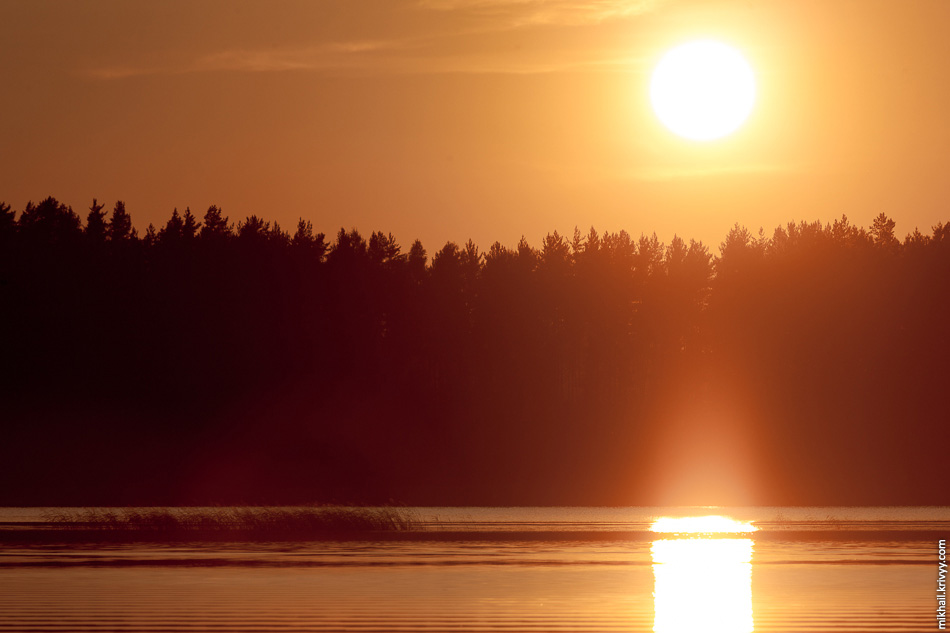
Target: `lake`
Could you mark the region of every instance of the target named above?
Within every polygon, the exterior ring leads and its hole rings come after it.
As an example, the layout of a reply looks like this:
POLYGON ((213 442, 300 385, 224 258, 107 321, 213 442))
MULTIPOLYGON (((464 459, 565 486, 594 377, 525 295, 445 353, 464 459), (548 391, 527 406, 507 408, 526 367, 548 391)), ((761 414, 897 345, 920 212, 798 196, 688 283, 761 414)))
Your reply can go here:
POLYGON ((950 537, 950 508, 916 507, 866 508, 675 508, 413 508, 422 528, 411 533, 375 533, 333 540, 266 542, 116 542, 62 543, 5 538, 2 534, 26 533, 43 522, 44 508, 1 508, 0 518, 0 631, 366 631, 655 631, 659 632, 710 631, 937 631, 938 541, 950 537), (657 519, 711 516, 753 523, 756 532, 653 532, 657 519))

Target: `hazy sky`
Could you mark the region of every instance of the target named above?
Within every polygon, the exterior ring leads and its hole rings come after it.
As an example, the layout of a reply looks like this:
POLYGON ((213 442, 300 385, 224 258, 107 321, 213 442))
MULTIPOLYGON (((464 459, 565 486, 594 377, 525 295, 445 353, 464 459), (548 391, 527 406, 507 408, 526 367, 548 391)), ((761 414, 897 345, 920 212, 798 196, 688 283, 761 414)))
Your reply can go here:
POLYGON ((715 250, 734 222, 770 231, 789 220, 832 220, 843 213, 864 227, 882 210, 896 220, 899 236, 950 217, 950 1, 797 0, 768 2, 645 0, 456 0, 164 1, 0 0, 0 197, 17 209, 52 194, 84 216, 93 196, 108 204, 124 199, 140 232, 188 205, 200 217, 213 202, 235 221, 256 213, 292 229, 301 215, 331 235, 341 227, 390 231, 405 248, 417 236, 432 253, 447 240, 514 244, 523 233, 536 246, 546 232, 590 228, 700 238, 715 250), (679 139, 661 127, 649 107, 648 86, 651 69, 668 48, 698 36, 722 39, 742 51, 754 69, 758 86, 757 104, 745 127, 723 141, 702 144, 679 139))

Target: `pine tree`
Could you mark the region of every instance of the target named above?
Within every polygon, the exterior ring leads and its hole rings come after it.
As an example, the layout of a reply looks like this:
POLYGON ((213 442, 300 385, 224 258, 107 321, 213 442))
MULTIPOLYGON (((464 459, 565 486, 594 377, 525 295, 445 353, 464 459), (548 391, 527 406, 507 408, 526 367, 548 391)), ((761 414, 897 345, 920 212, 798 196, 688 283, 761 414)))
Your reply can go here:
POLYGON ((222 240, 226 239, 232 235, 232 226, 228 222, 228 217, 222 215, 221 209, 215 205, 211 205, 208 209, 203 219, 203 224, 200 229, 199 237, 204 240, 222 240))
POLYGON ((194 239, 198 234, 201 224, 196 219, 188 207, 187 206, 183 216, 182 237, 187 240, 194 239))
POLYGON ((158 232, 158 239, 161 244, 173 244, 178 243, 182 240, 184 233, 184 222, 175 207, 170 218, 164 227, 158 232))
POLYGON ((881 247, 892 249, 899 246, 899 242, 895 235, 895 221, 891 219, 882 211, 874 220, 871 228, 869 232, 873 239, 874 244, 881 247))
POLYGON ((88 239, 96 243, 100 243, 105 241, 107 232, 106 217, 103 204, 99 204, 95 198, 90 206, 86 221, 85 233, 88 239))
POLYGON ((107 234, 110 241, 115 242, 129 241, 137 239, 137 234, 132 225, 131 217, 126 210, 124 202, 120 200, 116 202, 110 219, 107 226, 107 234))
POLYGON ((5 236, 12 235, 16 230, 15 212, 11 208, 9 204, 0 201, 0 236, 5 236))

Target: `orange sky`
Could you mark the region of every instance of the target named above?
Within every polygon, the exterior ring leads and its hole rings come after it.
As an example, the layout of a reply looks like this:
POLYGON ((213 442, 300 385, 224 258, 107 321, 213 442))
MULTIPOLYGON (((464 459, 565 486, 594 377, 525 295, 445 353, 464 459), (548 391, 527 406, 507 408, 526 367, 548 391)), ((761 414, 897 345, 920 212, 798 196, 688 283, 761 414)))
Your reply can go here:
POLYGON ((333 233, 341 227, 390 231, 405 248, 418 236, 432 253, 447 240, 514 244, 523 233, 536 246, 549 230, 597 229, 700 238, 714 250, 735 221, 768 232, 790 220, 831 220, 844 213, 864 227, 882 210, 895 219, 899 235, 949 219, 950 179, 943 172, 950 163, 950 2, 874 1, 477 0, 165 1, 161 2, 1 0, 0 198, 18 208, 52 194, 84 215, 94 195, 109 205, 124 199, 141 233, 149 223, 164 224, 174 207, 191 207, 199 216, 215 202, 235 221, 255 212, 292 230, 299 215, 312 220, 317 230, 333 233), (705 144, 679 140, 656 123, 647 94, 650 70, 669 47, 695 37, 719 38, 741 50, 755 69, 758 85, 757 106, 744 128, 726 140, 705 144))

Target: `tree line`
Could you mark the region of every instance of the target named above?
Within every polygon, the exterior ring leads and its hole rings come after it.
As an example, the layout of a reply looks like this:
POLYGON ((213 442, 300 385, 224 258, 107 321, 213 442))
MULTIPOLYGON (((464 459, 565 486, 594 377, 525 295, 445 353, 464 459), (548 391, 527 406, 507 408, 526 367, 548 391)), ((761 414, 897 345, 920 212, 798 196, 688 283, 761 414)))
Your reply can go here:
POLYGON ((692 502, 689 485, 668 494, 671 471, 697 470, 692 488, 731 501, 727 473, 739 462, 751 480, 750 503, 948 503, 940 452, 949 438, 945 397, 950 347, 950 222, 898 239, 893 220, 880 213, 868 230, 848 222, 792 222, 768 235, 735 225, 715 253, 699 241, 595 231, 547 234, 536 247, 523 238, 516 246, 447 243, 431 255, 417 239, 405 250, 390 233, 340 229, 332 239, 301 218, 292 233, 255 215, 234 223, 215 205, 199 217, 174 210, 165 226, 138 234, 122 201, 110 210, 94 199, 84 218, 52 197, 18 211, 0 203, 0 380, 3 399, 0 504, 380 502, 393 499, 413 504, 638 504, 692 502))

